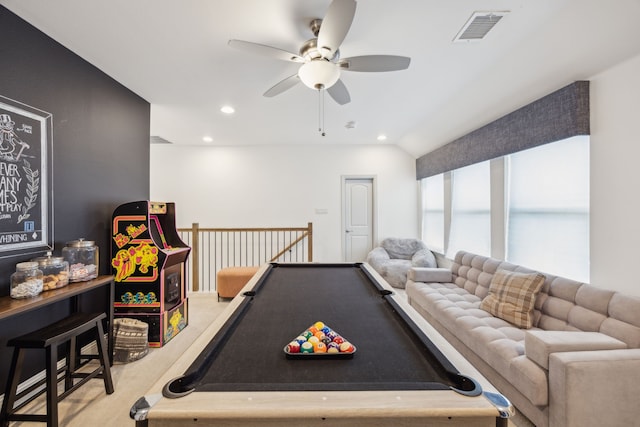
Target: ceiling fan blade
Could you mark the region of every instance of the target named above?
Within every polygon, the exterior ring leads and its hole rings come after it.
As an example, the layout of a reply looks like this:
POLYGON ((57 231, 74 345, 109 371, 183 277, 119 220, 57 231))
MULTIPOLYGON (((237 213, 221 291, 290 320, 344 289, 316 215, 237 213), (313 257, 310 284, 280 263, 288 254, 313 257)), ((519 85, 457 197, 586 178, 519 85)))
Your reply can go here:
POLYGON ((322 22, 318 35, 317 45, 319 50, 323 57, 331 59, 344 40, 349 30, 355 15, 356 7, 356 0, 333 0, 329 7, 325 17, 322 22))
POLYGON ((389 55, 365 55, 341 59, 338 64, 342 69, 350 71, 371 72, 382 72, 403 70, 408 68, 411 60, 412 59, 408 57, 389 55))
POLYGON ((327 89, 328 94, 339 104, 342 105, 349 103, 351 99, 348 91, 346 87, 343 82, 339 79, 334 85, 327 89))
POLYGON ((275 85, 265 92, 262 96, 269 97, 273 97, 291 88, 300 82, 297 73, 286 78, 275 85))
POLYGON ((231 39, 233 40, 229 40, 228 45, 234 48, 248 52, 270 57, 273 58, 288 61, 303 63, 304 59, 298 55, 281 49, 270 46, 260 44, 241 40, 231 39))

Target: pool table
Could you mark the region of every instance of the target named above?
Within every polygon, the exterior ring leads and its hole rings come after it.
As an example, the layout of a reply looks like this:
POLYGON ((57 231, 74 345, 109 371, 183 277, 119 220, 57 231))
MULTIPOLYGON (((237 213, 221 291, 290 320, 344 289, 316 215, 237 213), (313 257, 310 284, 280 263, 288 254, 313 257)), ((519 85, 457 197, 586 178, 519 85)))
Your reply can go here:
POLYGON ((510 404, 458 353, 392 288, 366 263, 306 264, 272 263, 263 266, 216 320, 144 397, 133 405, 132 414, 137 426, 163 427, 167 426, 250 425, 284 426, 288 424, 309 426, 376 425, 448 425, 485 426, 504 425, 512 410, 510 404), (290 354, 286 345, 318 321, 324 322, 356 347, 352 353, 290 354))

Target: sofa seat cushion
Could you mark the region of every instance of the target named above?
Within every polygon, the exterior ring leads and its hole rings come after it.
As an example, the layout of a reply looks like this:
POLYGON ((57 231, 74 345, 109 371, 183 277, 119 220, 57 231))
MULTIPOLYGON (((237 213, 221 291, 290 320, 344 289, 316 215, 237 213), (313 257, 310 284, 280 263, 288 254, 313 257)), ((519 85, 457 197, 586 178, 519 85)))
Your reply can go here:
POLYGON ((411 301, 433 315, 439 323, 506 379, 534 404, 541 406, 548 404, 548 390, 545 370, 526 357, 524 348, 525 330, 516 327, 506 321, 494 316, 480 308, 481 299, 450 283, 423 283, 410 280, 407 283, 407 295, 411 301))

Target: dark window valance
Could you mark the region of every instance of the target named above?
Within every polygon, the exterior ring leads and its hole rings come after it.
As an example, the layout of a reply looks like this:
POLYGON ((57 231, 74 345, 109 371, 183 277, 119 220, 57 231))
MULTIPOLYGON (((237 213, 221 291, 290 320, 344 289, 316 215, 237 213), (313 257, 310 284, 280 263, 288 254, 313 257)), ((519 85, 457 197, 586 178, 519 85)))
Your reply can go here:
POLYGON ((537 146, 579 135, 588 135, 590 131, 589 98, 589 81, 578 81, 533 102, 421 157, 416 160, 416 177, 420 179, 435 175, 473 164, 503 156, 537 146))

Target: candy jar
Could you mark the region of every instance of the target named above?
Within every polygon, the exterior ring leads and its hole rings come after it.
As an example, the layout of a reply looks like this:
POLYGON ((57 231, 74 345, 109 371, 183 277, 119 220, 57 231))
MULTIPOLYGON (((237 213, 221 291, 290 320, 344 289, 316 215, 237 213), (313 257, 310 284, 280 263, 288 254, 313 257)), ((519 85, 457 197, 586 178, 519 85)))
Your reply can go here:
POLYGON ((38 262, 22 262, 17 264, 16 265, 16 272, 11 275, 11 286, 10 297, 18 299, 34 297, 41 293, 43 289, 43 275, 42 271, 38 269, 38 262))
POLYGON ((81 239, 68 242, 62 251, 63 258, 69 263, 69 282, 75 282, 84 281, 96 278, 98 273, 99 251, 94 241, 81 239))
POLYGON ((51 252, 47 252, 45 256, 35 258, 31 260, 38 263, 38 268, 43 272, 43 291, 45 291, 60 288, 66 286, 69 282, 69 263, 62 257, 54 257, 51 252))

